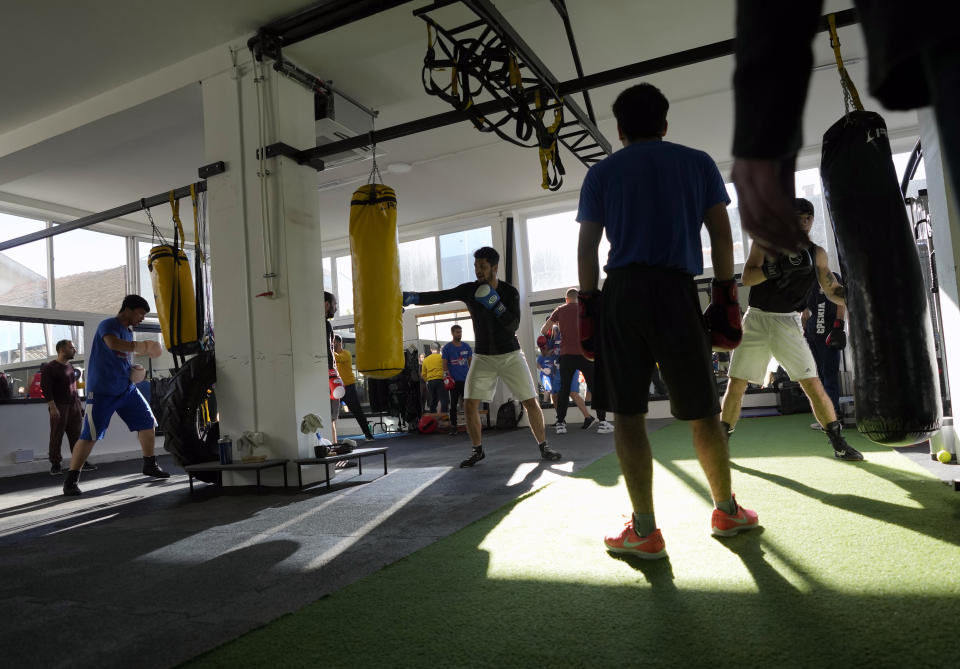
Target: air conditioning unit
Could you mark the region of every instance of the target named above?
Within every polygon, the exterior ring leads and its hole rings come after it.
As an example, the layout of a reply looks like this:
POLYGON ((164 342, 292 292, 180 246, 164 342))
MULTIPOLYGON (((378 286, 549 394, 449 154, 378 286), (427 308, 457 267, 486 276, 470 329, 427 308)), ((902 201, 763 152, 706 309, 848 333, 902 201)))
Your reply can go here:
MULTIPOLYGON (((372 127, 372 121, 370 115, 354 103, 335 92, 324 95, 315 95, 316 143, 317 147, 369 133, 372 127)), ((357 161, 372 159, 372 146, 365 146, 323 157, 326 170, 357 161)), ((378 155, 385 153, 378 146, 378 155)))

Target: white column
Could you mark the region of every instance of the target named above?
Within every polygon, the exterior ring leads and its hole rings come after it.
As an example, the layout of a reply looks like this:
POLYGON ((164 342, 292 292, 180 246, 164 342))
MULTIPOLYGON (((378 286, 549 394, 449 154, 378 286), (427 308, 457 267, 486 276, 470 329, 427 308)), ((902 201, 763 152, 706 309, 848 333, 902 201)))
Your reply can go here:
MULTIPOLYGON (((269 457, 291 459, 313 455, 314 436, 300 434, 299 427, 303 415, 311 412, 323 418, 325 435, 331 436, 321 250, 315 171, 285 158, 257 159, 262 120, 265 146, 279 141, 301 149, 315 144, 313 93, 264 66, 259 105, 254 70, 248 52, 242 52, 241 66, 203 81, 205 150, 208 161, 226 161, 226 173, 208 178, 208 206, 218 382, 217 392, 221 431, 236 440, 244 431, 261 432, 266 444, 258 450, 269 457), (261 189, 260 169, 267 175, 265 189, 261 189)), ((264 481, 275 486, 282 481, 280 474, 266 470, 264 481)), ((225 482, 250 483, 250 479, 224 476, 225 482)), ((296 468, 288 465, 288 475, 296 476, 296 468)))
POLYGON ((941 154, 937 127, 931 109, 923 109, 918 112, 921 132, 921 141, 927 184, 929 211, 932 224, 939 290, 939 296, 944 335, 944 350, 946 362, 946 374, 951 393, 951 404, 955 407, 960 399, 960 279, 956 269, 960 261, 960 212, 956 193, 952 189, 941 154))

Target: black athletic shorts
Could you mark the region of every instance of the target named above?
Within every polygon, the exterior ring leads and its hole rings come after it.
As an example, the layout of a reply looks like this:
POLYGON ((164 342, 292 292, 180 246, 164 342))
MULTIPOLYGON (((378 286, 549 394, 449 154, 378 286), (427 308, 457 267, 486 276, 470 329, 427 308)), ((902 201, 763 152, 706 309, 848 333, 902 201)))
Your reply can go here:
POLYGON ((596 389, 593 394, 593 406, 620 414, 631 415, 647 413, 650 381, 655 364, 659 363, 661 375, 667 387, 673 416, 682 420, 695 420, 718 414, 720 410, 718 391, 713 372, 710 338, 701 310, 693 277, 681 271, 640 265, 610 270, 602 290, 602 317, 599 326, 599 346, 595 365, 596 389))

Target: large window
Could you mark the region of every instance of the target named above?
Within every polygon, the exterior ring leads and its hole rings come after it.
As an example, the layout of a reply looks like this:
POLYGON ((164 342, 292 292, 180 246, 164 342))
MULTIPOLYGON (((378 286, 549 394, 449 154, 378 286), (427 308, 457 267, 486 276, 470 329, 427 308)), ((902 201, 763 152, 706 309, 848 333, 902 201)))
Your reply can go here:
MULTIPOLYGON (((47 240, 40 240, 0 252, 0 304, 12 306, 35 307, 51 307, 49 300, 48 281, 47 240)), ((47 226, 44 222, 0 213, 0 241, 7 241, 34 232, 42 230, 47 226)))
POLYGON ((400 266, 400 281, 402 289, 408 291, 432 291, 438 289, 438 277, 436 243, 436 237, 428 237, 399 244, 400 266))
POLYGON ((453 312, 449 312, 418 317, 417 322, 418 338, 423 341, 439 343, 440 347, 452 340, 451 327, 456 324, 462 327, 462 340, 473 343, 475 339, 472 318, 467 310, 453 312))
POLYGON ((338 303, 338 315, 350 315, 354 313, 353 298, 353 287, 352 260, 350 255, 336 257, 336 267, 337 289, 336 295, 338 303))
POLYGON ((322 266, 324 290, 330 292, 334 292, 332 269, 332 261, 331 257, 324 257, 322 260, 322 266))
MULTIPOLYGON (((576 211, 570 211, 552 215, 527 219, 528 246, 533 291, 538 291, 577 286, 579 282, 578 272, 577 253, 580 225, 575 221, 576 211)), ((610 246, 604 234, 599 246, 599 261, 601 268, 600 278, 605 278, 602 268, 608 256, 610 246)))
POLYGON ((53 256, 55 296, 56 309, 108 314, 113 314, 117 312, 127 291, 127 269, 126 238, 79 228, 53 237, 53 256))
POLYGON ((7 388, 11 390, 9 397, 0 397, 0 399, 26 399, 40 397, 39 389, 33 384, 34 378, 43 364, 56 357, 56 343, 63 339, 72 340, 77 348, 77 355, 72 361, 75 367, 82 370, 84 353, 83 328, 81 323, 22 320, 7 318, 0 318, 0 373, 6 374, 7 388))
POLYGON ((442 288, 447 289, 475 279, 473 252, 479 248, 486 246, 492 246, 492 230, 490 226, 452 233, 440 236, 439 241, 442 283, 442 288))
MULTIPOLYGON (((727 194, 731 201, 727 208, 733 242, 734 264, 741 264, 745 262, 745 255, 744 240, 739 215, 737 194, 733 184, 725 184, 727 194)), ((706 226, 702 226, 700 233, 704 268, 712 268, 712 244, 706 226)))

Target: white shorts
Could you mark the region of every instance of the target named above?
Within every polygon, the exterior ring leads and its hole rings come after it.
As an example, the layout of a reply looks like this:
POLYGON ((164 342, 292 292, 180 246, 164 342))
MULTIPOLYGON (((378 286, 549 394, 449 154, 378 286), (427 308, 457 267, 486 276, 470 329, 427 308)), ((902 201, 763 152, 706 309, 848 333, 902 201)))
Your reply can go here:
POLYGON ((817 377, 816 364, 807 342, 804 337, 799 313, 777 313, 767 312, 749 306, 743 318, 743 337, 741 343, 733 352, 727 376, 759 384, 764 384, 768 365, 773 357, 784 368, 791 380, 797 381, 817 377))
POLYGON ((474 354, 466 379, 464 397, 488 402, 494 398, 498 378, 503 380, 516 400, 523 401, 536 396, 536 391, 530 370, 522 350, 517 350, 504 354, 488 355, 474 354))

